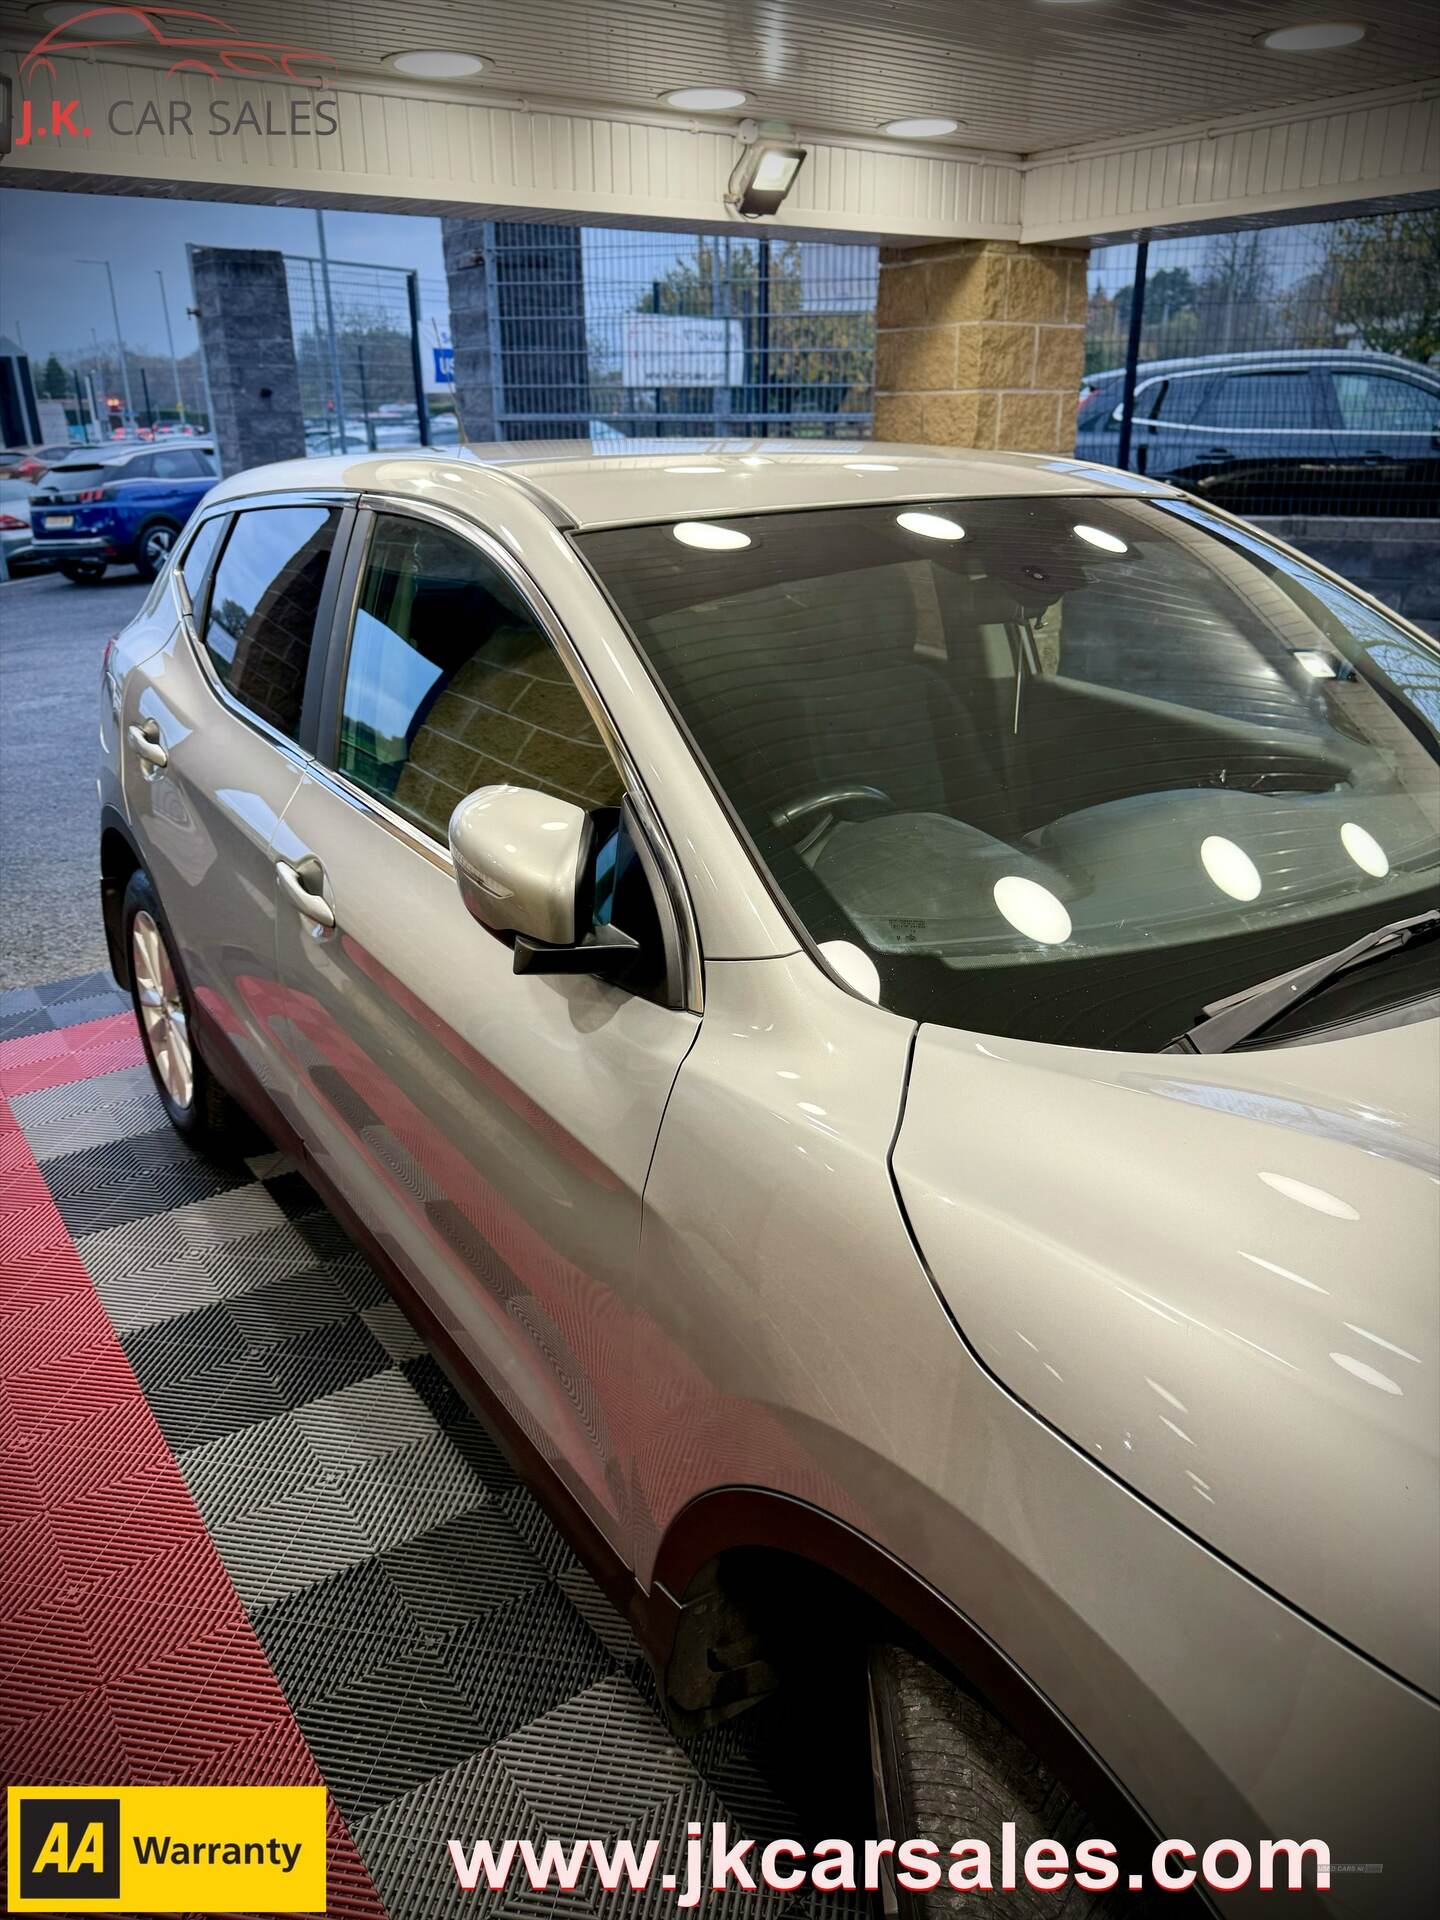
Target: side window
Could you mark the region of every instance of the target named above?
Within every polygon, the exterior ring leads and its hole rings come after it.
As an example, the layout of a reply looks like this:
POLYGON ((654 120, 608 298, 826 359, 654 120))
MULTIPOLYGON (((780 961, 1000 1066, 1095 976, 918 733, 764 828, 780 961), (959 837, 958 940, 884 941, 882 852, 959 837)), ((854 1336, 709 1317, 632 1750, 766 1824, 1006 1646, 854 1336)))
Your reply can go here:
POLYGON ((191 451, 184 449, 166 449, 156 451, 151 457, 154 477, 164 479, 197 477, 204 471, 198 463, 197 458, 191 451))
POLYGON ((589 809, 619 804, 624 785, 563 662, 503 573, 473 543, 418 519, 383 514, 377 518, 361 586, 342 704, 338 769, 443 843, 454 806, 476 787, 503 782, 539 789, 589 809))
POLYGON ((339 518, 339 508, 309 505, 248 510, 239 514, 216 571, 203 640, 220 679, 236 698, 276 729, 293 737, 299 728, 306 673, 316 617, 339 518))
POLYGON ((1196 412, 1196 423, 1221 428, 1282 431, 1317 425, 1312 417, 1311 378, 1307 371, 1267 371, 1227 373, 1216 381, 1196 412))
POLYGON ((1343 430, 1379 434, 1395 432, 1440 433, 1440 397, 1409 381, 1376 374, 1339 372, 1332 377, 1343 430))
POLYGON ((147 480, 155 477, 156 470, 155 465, 156 456, 152 454, 143 454, 128 460, 117 471, 115 477, 120 480, 147 480))
POLYGON ((226 514, 217 514, 202 524, 186 552, 180 568, 192 607, 198 614, 202 611, 204 587, 227 521, 226 514))

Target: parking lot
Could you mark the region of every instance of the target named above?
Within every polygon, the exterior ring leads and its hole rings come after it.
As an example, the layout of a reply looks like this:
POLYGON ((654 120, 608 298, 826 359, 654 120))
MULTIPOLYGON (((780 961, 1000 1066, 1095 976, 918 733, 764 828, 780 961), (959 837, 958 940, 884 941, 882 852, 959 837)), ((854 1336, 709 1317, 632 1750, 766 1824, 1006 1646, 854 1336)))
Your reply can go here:
POLYGON ((104 641, 132 618, 147 588, 129 568, 83 588, 53 573, 0 585, 0 815, 5 827, 0 849, 0 989, 39 983, 93 971, 105 965, 105 948, 98 910, 94 778, 95 700, 104 641))

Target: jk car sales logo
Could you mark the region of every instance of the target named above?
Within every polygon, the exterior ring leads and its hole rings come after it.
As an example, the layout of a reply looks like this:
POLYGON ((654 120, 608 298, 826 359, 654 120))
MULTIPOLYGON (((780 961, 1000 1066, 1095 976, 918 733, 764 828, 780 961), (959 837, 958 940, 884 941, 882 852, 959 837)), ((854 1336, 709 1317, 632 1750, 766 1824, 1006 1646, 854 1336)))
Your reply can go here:
POLYGON ((10 1787, 7 1911, 15 1913, 184 1912, 324 1913, 326 1906, 326 1795, 324 1787, 46 1787, 10 1787))
MULTIPOLYGON (((77 96, 66 100, 53 93, 60 80, 59 57, 81 57, 126 43, 148 48, 166 58, 165 76, 173 81, 194 73, 222 83, 231 79, 277 82, 315 94, 331 85, 335 58, 314 48, 242 35, 221 17, 178 6, 119 5, 80 9, 52 28, 19 61, 21 95, 14 113, 11 137, 16 150, 44 140, 91 137, 93 130, 77 96), (35 85, 48 83, 53 97, 43 100, 31 98, 35 85)), ((269 137, 303 134, 330 135, 338 131, 338 108, 333 96, 250 99, 213 93, 201 102, 177 93, 159 99, 113 99, 105 109, 109 133, 124 139, 151 132, 165 137, 205 135, 221 138, 241 134, 269 137)))

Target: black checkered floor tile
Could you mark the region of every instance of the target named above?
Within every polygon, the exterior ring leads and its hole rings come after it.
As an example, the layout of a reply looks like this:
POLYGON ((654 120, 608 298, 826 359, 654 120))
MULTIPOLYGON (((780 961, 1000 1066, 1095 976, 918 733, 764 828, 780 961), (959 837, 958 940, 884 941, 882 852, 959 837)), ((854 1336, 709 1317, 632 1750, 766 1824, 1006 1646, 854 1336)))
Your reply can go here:
MULTIPOLYGON (((227 1172, 194 1154, 171 1132, 143 1065, 13 1098, 12 1107, 288 1700, 393 1920, 435 1920, 476 1911, 449 1868, 445 1838, 660 1838, 665 1862, 681 1863, 687 1820, 720 1820, 760 1841, 797 1832, 796 1812, 775 1784, 786 1731, 766 1708, 681 1745, 666 1727, 651 1677, 626 1628, 515 1476, 377 1277, 286 1159, 274 1153, 227 1172)), ((4 996, 5 1038, 39 1033, 127 1005, 104 975, 4 996)), ((587 1891, 489 1897, 488 1912, 635 1915, 673 1911, 674 1893, 609 1894, 587 1891)), ((865 1911, 864 1897, 761 1893, 712 1896, 704 1911, 773 1916, 865 1911)))

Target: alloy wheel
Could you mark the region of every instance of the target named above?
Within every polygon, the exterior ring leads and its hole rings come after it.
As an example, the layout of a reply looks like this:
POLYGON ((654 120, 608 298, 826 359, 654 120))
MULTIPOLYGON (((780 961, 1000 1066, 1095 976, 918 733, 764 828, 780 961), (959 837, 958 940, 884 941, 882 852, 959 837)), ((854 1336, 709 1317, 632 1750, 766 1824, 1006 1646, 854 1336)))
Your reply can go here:
POLYGON ((193 1058, 186 1011, 163 935, 152 915, 143 909, 134 915, 131 933, 131 959, 137 999, 151 1057, 163 1087, 177 1108, 189 1108, 194 1092, 193 1058))
POLYGON ((160 527, 152 530, 144 542, 144 555, 149 564, 157 571, 163 566, 174 543, 175 536, 173 530, 167 527, 160 527))

